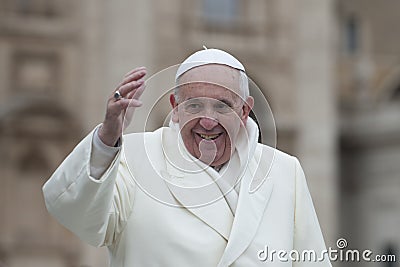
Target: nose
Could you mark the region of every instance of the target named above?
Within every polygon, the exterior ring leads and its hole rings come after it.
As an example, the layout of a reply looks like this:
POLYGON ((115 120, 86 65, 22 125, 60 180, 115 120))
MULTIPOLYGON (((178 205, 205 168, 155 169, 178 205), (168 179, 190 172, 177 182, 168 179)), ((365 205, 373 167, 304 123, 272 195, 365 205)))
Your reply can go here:
POLYGON ((199 122, 202 127, 207 130, 211 130, 216 126, 218 125, 218 121, 212 118, 208 117, 202 117, 199 122))

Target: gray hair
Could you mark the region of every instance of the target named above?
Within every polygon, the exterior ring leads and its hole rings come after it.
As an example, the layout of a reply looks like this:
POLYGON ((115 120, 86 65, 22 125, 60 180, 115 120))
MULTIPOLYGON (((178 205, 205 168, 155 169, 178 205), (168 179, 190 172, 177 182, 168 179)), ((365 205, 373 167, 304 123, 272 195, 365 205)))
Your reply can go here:
MULTIPOLYGON (((243 100, 246 101, 246 99, 250 96, 249 89, 249 81, 247 76, 245 72, 240 70, 239 71, 240 76, 239 79, 239 85, 240 95, 243 100)), ((179 96, 178 98, 179 90, 179 76, 178 79, 176 81, 176 86, 174 89, 174 96, 176 101, 179 101, 179 96)))

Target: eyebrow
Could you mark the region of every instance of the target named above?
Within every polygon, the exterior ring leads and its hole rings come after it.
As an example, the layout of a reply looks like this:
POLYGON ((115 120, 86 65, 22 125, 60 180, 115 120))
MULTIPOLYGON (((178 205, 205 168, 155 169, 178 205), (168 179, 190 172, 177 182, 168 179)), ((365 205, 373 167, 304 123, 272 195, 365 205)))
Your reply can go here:
POLYGON ((233 107, 233 103, 230 101, 226 99, 218 99, 219 101, 224 103, 230 107, 233 107))
MULTIPOLYGON (((231 107, 233 107, 233 104, 229 99, 223 98, 219 99, 215 99, 217 100, 224 103, 225 104, 231 107)), ((185 100, 183 101, 194 100, 198 100, 198 98, 204 98, 202 97, 190 97, 185 100)))

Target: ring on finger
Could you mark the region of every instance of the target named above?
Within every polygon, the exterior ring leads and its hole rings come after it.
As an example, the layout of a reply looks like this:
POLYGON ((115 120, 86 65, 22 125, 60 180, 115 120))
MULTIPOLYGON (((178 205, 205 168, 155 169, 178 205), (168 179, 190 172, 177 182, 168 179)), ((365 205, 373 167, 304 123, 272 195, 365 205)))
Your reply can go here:
POLYGON ((121 93, 120 93, 118 89, 116 92, 115 90, 114 97, 115 100, 120 100, 122 97, 121 93))

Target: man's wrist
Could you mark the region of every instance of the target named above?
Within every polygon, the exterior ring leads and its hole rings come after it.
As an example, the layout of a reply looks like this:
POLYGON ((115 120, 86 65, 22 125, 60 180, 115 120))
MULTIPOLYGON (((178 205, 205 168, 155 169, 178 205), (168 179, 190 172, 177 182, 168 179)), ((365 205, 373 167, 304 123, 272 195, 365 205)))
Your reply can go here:
POLYGON ((119 137, 117 140, 114 144, 115 145, 110 145, 106 143, 101 139, 100 132, 100 127, 95 131, 93 139, 93 143, 96 147, 101 149, 103 151, 107 150, 110 151, 118 151, 121 145, 121 140, 119 137))
POLYGON ((120 136, 116 137, 116 134, 107 133, 106 129, 105 131, 102 124, 97 132, 97 134, 101 142, 107 146, 112 147, 116 147, 120 146, 120 136))

